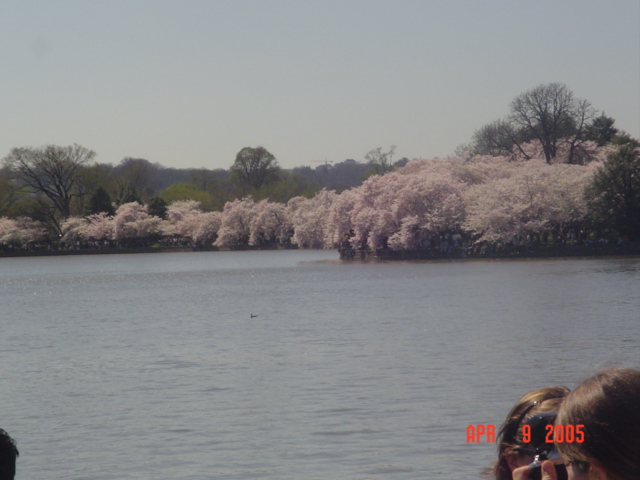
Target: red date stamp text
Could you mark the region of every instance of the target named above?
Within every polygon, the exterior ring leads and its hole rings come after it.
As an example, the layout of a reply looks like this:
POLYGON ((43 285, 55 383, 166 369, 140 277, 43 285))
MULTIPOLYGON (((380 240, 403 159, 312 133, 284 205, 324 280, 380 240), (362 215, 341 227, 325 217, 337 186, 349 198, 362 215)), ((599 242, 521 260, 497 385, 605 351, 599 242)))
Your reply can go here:
MULTIPOLYGON (((549 444, 556 443, 583 443, 585 439, 584 425, 547 425, 545 428, 545 437, 544 442, 549 444)), ((476 425, 469 425, 467 428, 467 443, 495 443, 496 439, 495 433, 496 431, 495 426, 490 424, 480 424, 476 425)), ((531 429, 531 425, 524 425, 522 428, 522 441, 526 444, 531 442, 532 438, 531 429)))

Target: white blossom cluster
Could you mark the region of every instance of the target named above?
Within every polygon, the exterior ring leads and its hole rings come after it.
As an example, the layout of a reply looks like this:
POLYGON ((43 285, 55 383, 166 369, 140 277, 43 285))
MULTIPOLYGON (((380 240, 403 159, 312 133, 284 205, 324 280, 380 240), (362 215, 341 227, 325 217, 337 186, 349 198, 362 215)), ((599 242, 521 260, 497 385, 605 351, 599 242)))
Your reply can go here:
MULTIPOLYGON (((428 247, 433 240, 445 236, 491 242, 526 242, 534 236, 545 234, 566 234, 567 230, 580 227, 587 213, 585 189, 602 162, 596 160, 586 165, 549 164, 542 160, 522 160, 491 156, 477 156, 470 159, 459 158, 416 160, 393 172, 368 178, 361 186, 339 193, 323 190, 312 198, 295 197, 285 204, 265 200, 258 202, 249 197, 228 202, 222 212, 203 212, 196 201, 178 201, 169 205, 166 220, 149 214, 146 206, 134 202, 121 205, 113 217, 104 214, 68 218, 62 226, 62 241, 68 243, 83 241, 122 241, 155 237, 172 237, 197 245, 211 245, 222 248, 244 245, 296 245, 301 248, 335 248, 344 243, 371 249, 387 247, 397 250, 407 250, 428 247)), ((42 240, 46 232, 35 222, 27 218, 14 219, 0 218, 0 244, 22 244, 42 240)))

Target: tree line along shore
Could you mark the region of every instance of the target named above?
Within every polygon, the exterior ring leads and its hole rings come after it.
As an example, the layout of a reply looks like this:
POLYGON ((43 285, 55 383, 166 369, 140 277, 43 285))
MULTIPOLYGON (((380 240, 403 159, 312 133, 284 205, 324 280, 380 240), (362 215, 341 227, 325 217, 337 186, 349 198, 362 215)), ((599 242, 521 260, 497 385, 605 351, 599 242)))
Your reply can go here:
POLYGON ((588 101, 576 98, 563 84, 547 84, 524 93, 512 101, 509 116, 478 129, 470 142, 445 159, 392 160, 396 147, 368 151, 363 164, 354 160, 286 171, 280 168, 274 156, 263 147, 243 147, 228 171, 166 169, 142 159, 126 159, 117 166, 92 162, 96 153, 80 145, 13 148, 5 158, 0 175, 0 256, 154 251, 291 248, 339 249, 343 258, 423 258, 569 255, 636 254, 640 235, 640 142, 614 127, 614 120, 594 110, 588 101), (182 178, 160 189, 159 177, 182 178))
MULTIPOLYGON (((439 248, 427 248, 416 250, 393 250, 389 249, 369 250, 350 248, 338 248, 339 259, 345 261, 440 261, 465 260, 571 258, 612 257, 633 258, 640 257, 640 243, 609 243, 602 239, 594 242, 553 245, 532 245, 524 246, 483 244, 479 246, 473 245, 452 246, 445 249, 439 248)), ((154 244, 150 246, 121 246, 117 244, 101 245, 85 243, 77 246, 71 246, 61 249, 56 246, 37 244, 24 249, 0 248, 0 258, 92 255, 201 252, 274 250, 298 249, 295 245, 272 245, 254 246, 250 245, 221 248, 212 246, 154 244)))

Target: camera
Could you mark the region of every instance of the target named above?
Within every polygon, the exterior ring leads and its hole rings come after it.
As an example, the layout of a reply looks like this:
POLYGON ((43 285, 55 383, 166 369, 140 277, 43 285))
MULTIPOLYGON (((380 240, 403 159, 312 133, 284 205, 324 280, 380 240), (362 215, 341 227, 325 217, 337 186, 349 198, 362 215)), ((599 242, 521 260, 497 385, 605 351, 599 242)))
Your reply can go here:
MULTIPOLYGON (((534 460, 529 466, 530 470, 529 480, 541 480, 541 463, 545 460, 555 460, 560 457, 553 443, 547 442, 547 433, 549 424, 553 427, 557 412, 549 412, 532 416, 523 426, 523 431, 525 426, 527 427, 529 441, 515 448, 516 451, 532 456, 534 460)), ((564 464, 554 464, 557 480, 568 480, 568 474, 564 464)))

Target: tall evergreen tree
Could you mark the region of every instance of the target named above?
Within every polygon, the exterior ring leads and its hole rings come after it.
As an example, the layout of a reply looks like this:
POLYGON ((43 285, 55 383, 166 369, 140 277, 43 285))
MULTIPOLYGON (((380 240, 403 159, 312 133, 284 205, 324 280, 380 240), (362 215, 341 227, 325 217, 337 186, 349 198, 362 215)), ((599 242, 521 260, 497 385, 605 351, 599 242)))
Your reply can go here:
POLYGON ((148 211, 149 215, 158 217, 162 219, 166 219, 168 206, 164 199, 160 197, 154 197, 149 200, 148 206, 148 211))
POLYGON ((86 214, 90 215, 99 213, 104 212, 111 216, 115 215, 115 210, 110 197, 107 191, 102 187, 98 187, 95 192, 91 195, 87 209, 86 214))
POLYGON ((631 241, 640 241, 640 149, 631 142, 620 147, 614 152, 608 156, 603 166, 594 176, 593 183, 587 191, 590 201, 590 207, 596 222, 615 231, 618 235, 628 236, 631 241))

